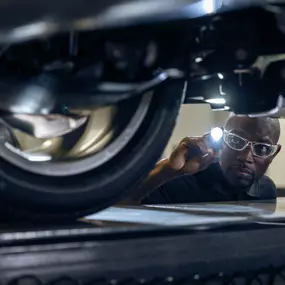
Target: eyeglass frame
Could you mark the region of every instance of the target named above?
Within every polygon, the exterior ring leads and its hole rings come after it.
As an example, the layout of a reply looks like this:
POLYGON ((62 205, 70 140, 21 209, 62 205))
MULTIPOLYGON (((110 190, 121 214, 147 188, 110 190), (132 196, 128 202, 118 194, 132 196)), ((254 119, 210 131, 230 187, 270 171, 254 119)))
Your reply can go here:
POLYGON ((279 145, 277 144, 272 144, 257 142, 253 142, 240 136, 236 134, 231 132, 224 129, 223 132, 223 140, 226 145, 233 150, 237 151, 241 151, 245 150, 249 145, 254 156, 259 158, 266 159, 274 155, 275 155, 278 150, 279 145), (245 141, 245 146, 241 149, 235 149, 228 144, 225 138, 229 134, 231 134, 245 141), (254 155, 253 146, 256 144, 262 144, 268 146, 273 147, 273 150, 271 154, 266 156, 259 156, 255 154, 254 155))

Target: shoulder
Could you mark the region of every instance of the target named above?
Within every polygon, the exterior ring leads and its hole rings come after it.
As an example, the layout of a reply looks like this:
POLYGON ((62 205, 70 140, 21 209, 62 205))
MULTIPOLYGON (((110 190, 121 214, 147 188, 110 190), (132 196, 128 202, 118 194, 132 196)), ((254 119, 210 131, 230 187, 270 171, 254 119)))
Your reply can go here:
POLYGON ((260 185, 262 185, 266 187, 270 187, 276 189, 276 185, 275 184, 268 176, 264 175, 265 176, 262 176, 259 182, 260 182, 260 185))
POLYGON ((268 199, 275 199, 277 195, 277 191, 275 183, 267 176, 264 175, 259 181, 260 194, 261 198, 268 199))
POLYGON ((144 204, 158 204, 181 203, 189 203, 198 191, 195 178, 190 175, 184 175, 176 178, 164 184, 155 190, 146 197, 143 201, 144 204))

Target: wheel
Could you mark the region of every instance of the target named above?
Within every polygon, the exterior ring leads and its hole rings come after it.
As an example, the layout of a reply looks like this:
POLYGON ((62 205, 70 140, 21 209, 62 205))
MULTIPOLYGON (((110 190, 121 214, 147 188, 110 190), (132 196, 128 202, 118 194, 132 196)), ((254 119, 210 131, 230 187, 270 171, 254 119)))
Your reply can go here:
MULTIPOLYGON (((171 135, 182 100, 184 92, 184 83, 180 81, 175 81, 161 86, 152 92, 145 94, 138 98, 124 101, 116 106, 111 106, 94 111, 93 121, 100 120, 104 123, 102 127, 98 127, 95 135, 91 116, 86 124, 73 133, 47 141, 37 141, 33 151, 25 149, 23 142, 19 142, 20 147, 13 146, 4 139, 1 143, 0 192, 0 212, 10 216, 43 221, 75 219, 101 210, 116 203, 128 193, 135 190, 136 186, 149 172, 160 157, 171 135), (34 159, 35 149, 37 153, 52 156, 51 160, 34 159), (30 155, 33 159, 18 154, 16 150, 20 150, 24 153, 30 155)), ((19 139, 19 133, 13 129, 13 136, 19 139)))

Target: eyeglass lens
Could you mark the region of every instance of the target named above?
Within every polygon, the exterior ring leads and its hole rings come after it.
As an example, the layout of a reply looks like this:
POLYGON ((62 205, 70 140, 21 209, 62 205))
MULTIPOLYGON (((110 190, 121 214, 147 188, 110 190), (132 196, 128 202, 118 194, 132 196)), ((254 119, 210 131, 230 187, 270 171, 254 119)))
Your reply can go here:
MULTIPOLYGON (((234 134, 233 134, 230 133, 225 136, 225 141, 232 149, 237 150, 243 150, 246 146, 248 142, 244 139, 234 134)), ((252 146, 252 150, 254 155, 262 157, 266 157, 271 155, 273 153, 274 149, 275 148, 271 145, 266 144, 262 143, 253 143, 252 146)))

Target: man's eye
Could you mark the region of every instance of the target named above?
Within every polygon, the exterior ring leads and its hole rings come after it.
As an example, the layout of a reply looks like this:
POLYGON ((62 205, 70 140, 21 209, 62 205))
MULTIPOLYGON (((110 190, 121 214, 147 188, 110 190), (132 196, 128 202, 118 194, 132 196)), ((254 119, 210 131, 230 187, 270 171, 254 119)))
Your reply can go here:
POLYGON ((239 143, 241 141, 237 138, 233 138, 230 140, 234 143, 239 143))
POLYGON ((235 136, 230 135, 228 139, 229 143, 233 144, 237 146, 241 146, 244 145, 244 141, 241 139, 235 136))
POLYGON ((255 144, 255 149, 256 153, 260 156, 267 156, 271 154, 272 152, 272 147, 268 145, 258 144, 256 146, 255 144))

